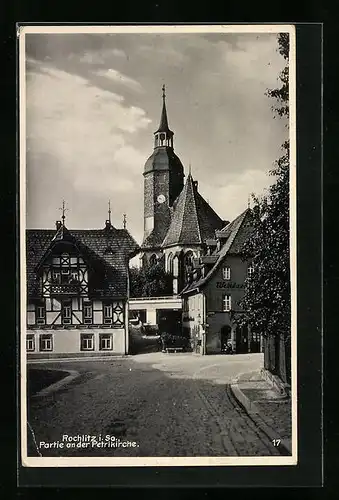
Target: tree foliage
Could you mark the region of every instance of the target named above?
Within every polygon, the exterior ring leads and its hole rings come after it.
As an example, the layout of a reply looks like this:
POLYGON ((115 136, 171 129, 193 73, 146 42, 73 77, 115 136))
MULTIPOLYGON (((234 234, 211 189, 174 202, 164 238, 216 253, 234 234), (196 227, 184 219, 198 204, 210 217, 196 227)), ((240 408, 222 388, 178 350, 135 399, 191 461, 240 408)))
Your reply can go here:
POLYGON ((130 270, 130 297, 150 297, 172 295, 172 276, 164 270, 162 263, 159 262, 152 266, 145 268, 132 267, 130 270))
MULTIPOLYGON (((234 320, 241 324, 248 321, 253 329, 265 336, 280 336, 287 341, 290 337, 290 269, 289 246, 289 141, 282 144, 282 156, 277 160, 273 169, 269 172, 275 179, 267 194, 261 198, 253 197, 253 223, 254 231, 244 247, 244 258, 252 260, 254 271, 250 278, 248 278, 244 295, 239 304, 244 313, 234 320)), ((281 86, 276 89, 270 90, 266 93, 277 101, 274 109, 278 116, 288 116, 288 34, 280 34, 278 38, 279 51, 286 60, 287 65, 280 75, 281 86)))

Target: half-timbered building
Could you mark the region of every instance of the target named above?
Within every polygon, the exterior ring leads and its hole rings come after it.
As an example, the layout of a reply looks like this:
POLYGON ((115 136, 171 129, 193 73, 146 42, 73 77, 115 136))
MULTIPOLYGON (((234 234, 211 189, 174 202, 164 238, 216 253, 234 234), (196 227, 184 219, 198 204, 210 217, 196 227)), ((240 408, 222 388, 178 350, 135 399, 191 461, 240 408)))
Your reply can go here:
POLYGON ((27 302, 27 319, 26 348, 29 357, 51 357, 80 355, 128 354, 128 318, 129 260, 138 253, 139 247, 126 229, 117 229, 107 220, 104 229, 92 230, 68 230, 63 222, 57 221, 55 230, 39 229, 27 229, 26 234, 27 302))

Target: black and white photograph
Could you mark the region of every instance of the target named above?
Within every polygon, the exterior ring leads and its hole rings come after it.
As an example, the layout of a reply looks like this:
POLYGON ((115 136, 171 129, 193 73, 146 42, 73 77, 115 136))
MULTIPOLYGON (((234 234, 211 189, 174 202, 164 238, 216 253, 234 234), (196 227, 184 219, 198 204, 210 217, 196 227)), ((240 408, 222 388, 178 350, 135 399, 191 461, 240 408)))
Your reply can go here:
POLYGON ((20 338, 21 391, 21 460, 24 467, 296 465, 298 461, 297 411, 296 234, 295 34, 293 25, 104 26, 22 26, 19 36, 20 94, 20 213, 21 315, 20 338))

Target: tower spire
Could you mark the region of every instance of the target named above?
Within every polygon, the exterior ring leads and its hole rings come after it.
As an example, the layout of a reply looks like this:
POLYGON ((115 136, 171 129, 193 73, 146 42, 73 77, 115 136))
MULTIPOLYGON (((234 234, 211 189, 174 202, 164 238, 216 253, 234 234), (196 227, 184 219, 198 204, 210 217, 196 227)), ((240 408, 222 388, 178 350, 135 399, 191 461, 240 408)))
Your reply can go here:
POLYGON ((162 109, 159 127, 154 134, 155 134, 155 147, 164 146, 173 148, 173 133, 170 129, 168 123, 167 111, 166 106, 166 89, 165 84, 162 87, 162 109))
POLYGON ((109 199, 108 204, 108 219, 110 225, 111 223, 111 204, 109 199))
POLYGON ((157 132, 168 132, 170 131, 168 123, 167 113, 166 104, 166 96, 165 89, 166 91, 165 84, 162 87, 162 99, 163 101, 162 110, 160 122, 157 132))

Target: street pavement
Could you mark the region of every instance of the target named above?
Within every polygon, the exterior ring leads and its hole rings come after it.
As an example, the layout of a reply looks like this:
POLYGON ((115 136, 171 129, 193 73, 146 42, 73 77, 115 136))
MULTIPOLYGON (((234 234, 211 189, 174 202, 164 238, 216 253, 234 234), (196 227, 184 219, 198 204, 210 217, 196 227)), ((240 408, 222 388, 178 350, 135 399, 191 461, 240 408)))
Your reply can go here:
POLYGON ((142 457, 257 456, 269 456, 279 454, 270 441, 256 426, 232 396, 229 385, 239 374, 260 369, 263 363, 262 354, 199 356, 185 353, 167 354, 159 352, 99 361, 89 360, 56 361, 29 366, 39 368, 74 370, 80 375, 51 393, 32 398, 28 402, 28 456, 129 456, 142 457), (66 443, 65 435, 72 437, 92 435, 98 440, 113 439, 134 442, 136 447, 106 447, 94 446, 63 448, 41 446, 40 443, 66 443))

